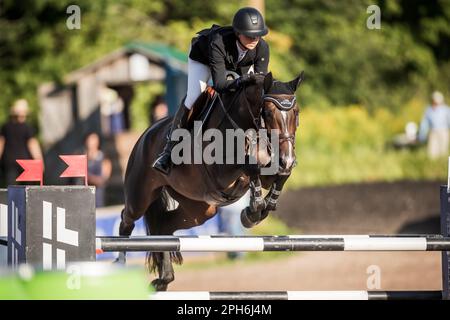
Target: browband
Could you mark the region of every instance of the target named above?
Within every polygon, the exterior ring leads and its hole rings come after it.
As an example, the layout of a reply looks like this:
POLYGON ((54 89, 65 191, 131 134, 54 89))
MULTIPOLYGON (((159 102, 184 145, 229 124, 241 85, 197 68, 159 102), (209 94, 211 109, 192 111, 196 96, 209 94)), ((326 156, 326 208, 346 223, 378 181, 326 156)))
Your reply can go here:
POLYGON ((268 95, 265 95, 263 99, 271 102, 274 103, 277 108, 284 111, 288 111, 292 109, 294 106, 296 102, 296 97, 295 95, 289 98, 283 97, 276 97, 268 95))

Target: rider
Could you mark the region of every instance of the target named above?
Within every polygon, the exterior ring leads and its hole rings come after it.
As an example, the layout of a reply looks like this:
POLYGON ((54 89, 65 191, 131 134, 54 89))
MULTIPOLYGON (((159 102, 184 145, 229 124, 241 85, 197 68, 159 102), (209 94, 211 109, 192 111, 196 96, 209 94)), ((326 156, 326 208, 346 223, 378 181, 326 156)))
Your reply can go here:
POLYGON ((176 142, 171 140, 171 134, 175 128, 185 128, 190 110, 201 93, 206 90, 208 80, 212 78, 214 89, 220 93, 230 91, 234 91, 244 84, 254 81, 254 73, 267 73, 269 60, 269 46, 261 37, 269 33, 264 21, 260 12, 254 8, 246 7, 237 11, 234 16, 232 26, 221 27, 216 25, 201 31, 192 40, 188 63, 188 82, 187 95, 173 118, 171 126, 163 152, 158 157, 153 164, 154 168, 166 175, 170 173, 171 165, 171 151, 176 142), (236 72, 240 77, 229 81, 226 76, 227 71, 236 72))

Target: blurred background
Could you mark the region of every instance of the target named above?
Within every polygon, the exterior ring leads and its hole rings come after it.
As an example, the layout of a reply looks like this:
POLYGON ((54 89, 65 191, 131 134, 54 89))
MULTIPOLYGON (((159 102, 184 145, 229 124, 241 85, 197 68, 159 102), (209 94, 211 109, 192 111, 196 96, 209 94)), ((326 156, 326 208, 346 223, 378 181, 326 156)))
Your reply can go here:
MULTIPOLYGON (((235 12, 242 6, 253 6, 263 12, 270 31, 266 37, 271 51, 269 70, 283 82, 292 79, 305 69, 306 80, 297 93, 301 113, 296 145, 298 163, 286 185, 277 213, 252 232, 257 234, 322 233, 439 233, 439 185, 446 183, 450 116, 446 102, 450 100, 450 2, 445 0, 260 0, 246 1, 121 0, 75 1, 53 0, 2 0, 0 5, 0 121, 3 125, 0 137, 4 186, 11 180, 4 140, 14 141, 14 132, 6 125, 11 121, 27 123, 28 129, 21 131, 27 143, 29 157, 45 159, 45 184, 66 184, 75 182, 56 179, 65 166, 58 161, 57 155, 87 152, 90 160, 90 183, 97 186, 102 199, 98 199, 99 216, 107 220, 98 223, 98 233, 110 234, 117 229, 117 215, 123 204, 122 180, 129 154, 139 135, 153 122, 174 112, 186 90, 187 50, 195 33, 214 24, 229 25, 235 12), (373 28, 373 8, 379 8, 379 27, 373 28)), ((365 280, 365 267, 373 263, 394 262, 384 270, 398 271, 408 268, 418 259, 424 261, 424 267, 387 282, 386 288, 438 288, 440 273, 433 272, 421 278, 423 283, 410 283, 409 279, 425 274, 430 266, 439 270, 438 254, 397 256, 378 254, 381 260, 373 261, 363 254, 353 254, 354 261, 344 254, 318 253, 308 253, 311 259, 301 260, 303 270, 330 273, 328 290, 365 287, 365 281, 344 283, 333 266, 345 273, 355 265, 365 280)), ((307 272, 299 274, 298 256, 292 255, 283 265, 292 266, 295 277, 303 279, 304 287, 286 277, 272 282, 274 289, 324 289, 309 283, 307 272)), ((188 270, 178 283, 181 289, 225 289, 237 283, 225 281, 216 288, 190 288, 189 276, 198 277, 188 270)), ((201 230, 206 233, 220 232, 221 224, 218 217, 201 230)), ((275 262, 282 257, 274 254, 271 261, 258 267, 265 273, 266 266, 280 273, 275 262)), ((267 279, 260 279, 266 286, 253 285, 247 289, 267 289, 267 279)), ((258 270, 250 269, 247 276, 240 266, 244 279, 258 270)), ((211 271, 211 280, 204 283, 215 282, 216 271, 211 271)), ((256 255, 246 255, 248 259, 263 259, 256 255)))

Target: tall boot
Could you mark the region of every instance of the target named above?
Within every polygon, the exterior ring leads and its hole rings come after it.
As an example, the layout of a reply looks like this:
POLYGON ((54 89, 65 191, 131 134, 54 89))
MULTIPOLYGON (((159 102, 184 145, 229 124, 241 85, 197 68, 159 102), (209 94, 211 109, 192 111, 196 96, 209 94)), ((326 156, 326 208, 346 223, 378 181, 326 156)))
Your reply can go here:
POLYGON ((165 175, 169 175, 172 165, 171 156, 171 152, 173 148, 177 141, 172 141, 171 138, 172 134, 175 129, 184 128, 186 127, 190 111, 184 104, 184 100, 182 104, 178 109, 174 117, 168 134, 166 138, 166 143, 164 148, 162 152, 153 163, 152 167, 165 175))

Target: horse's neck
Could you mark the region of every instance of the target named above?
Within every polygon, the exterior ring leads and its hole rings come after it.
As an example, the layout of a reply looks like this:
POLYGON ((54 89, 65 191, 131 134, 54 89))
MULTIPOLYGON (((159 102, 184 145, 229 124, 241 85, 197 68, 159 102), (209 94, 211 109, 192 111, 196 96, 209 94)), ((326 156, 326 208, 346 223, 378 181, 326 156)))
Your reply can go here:
POLYGON ((217 97, 210 116, 205 124, 205 128, 210 129, 216 129, 221 130, 224 134, 226 129, 237 129, 235 126, 245 131, 248 129, 252 128, 253 124, 249 111, 248 114, 244 112, 245 116, 242 116, 242 108, 248 109, 246 105, 249 101, 246 101, 245 91, 238 92, 238 96, 234 96, 227 94, 217 97), (227 112, 228 116, 224 113, 227 112))
MULTIPOLYGON (((224 109, 227 110, 230 117, 235 122, 239 129, 242 129, 244 132, 248 129, 254 128, 254 124, 250 112, 247 110, 245 93, 243 91, 239 96, 235 97, 226 95, 222 101, 224 107, 220 106, 219 96, 216 100, 210 116, 204 125, 203 132, 209 129, 217 129, 221 131, 223 139, 224 156, 227 149, 227 145, 232 142, 227 141, 226 129, 237 129, 226 115, 224 109)), ((229 187, 233 185, 240 187, 235 183, 240 179, 246 176, 246 166, 241 164, 237 164, 237 158, 235 154, 234 164, 214 164, 205 166, 212 183, 216 185, 221 185, 222 188, 229 187)), ((251 111, 256 115, 256 111, 251 111)))

